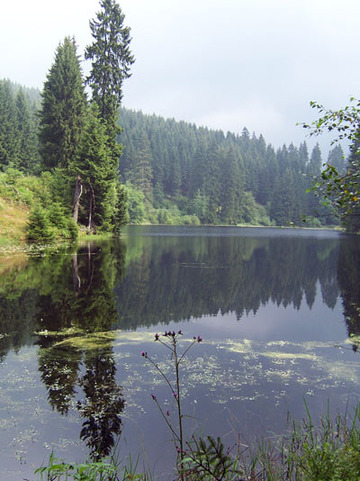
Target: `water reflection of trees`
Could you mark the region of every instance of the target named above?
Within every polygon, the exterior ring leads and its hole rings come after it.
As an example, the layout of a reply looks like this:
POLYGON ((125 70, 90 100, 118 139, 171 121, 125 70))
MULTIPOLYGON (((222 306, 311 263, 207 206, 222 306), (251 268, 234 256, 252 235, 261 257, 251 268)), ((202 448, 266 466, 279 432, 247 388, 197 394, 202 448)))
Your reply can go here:
POLYGON ((63 347, 59 348, 48 346, 40 349, 38 353, 39 369, 42 380, 47 389, 48 395, 48 402, 53 409, 64 415, 68 414, 71 404, 76 394, 76 387, 78 382, 80 366, 82 358, 82 353, 73 349, 63 347))
POLYGON ((77 409, 83 421, 80 433, 80 437, 89 448, 91 460, 98 461, 110 454, 117 437, 121 434, 122 424, 121 415, 125 405, 121 386, 116 383, 116 368, 112 350, 110 346, 93 349, 78 349, 70 343, 65 347, 60 343, 54 343, 54 345, 40 348, 38 355, 39 367, 41 378, 48 391, 48 400, 50 405, 62 415, 66 415, 72 409, 77 409))
POLYGON ((34 331, 39 333, 37 342, 39 346, 38 357, 41 378, 48 391, 48 400, 53 409, 65 416, 73 407, 78 410, 83 422, 80 435, 90 449, 90 457, 97 461, 108 454, 121 430, 121 415, 124 405, 121 387, 115 382, 116 369, 110 344, 102 348, 92 349, 87 346, 77 347, 75 334, 81 335, 108 330, 117 322, 117 316, 114 293, 114 285, 119 282, 124 272, 125 248, 123 242, 109 242, 100 244, 88 243, 79 248, 67 249, 49 253, 42 257, 30 258, 25 268, 14 276, 7 279, 7 291, 0 301, 1 331, 3 335, 2 351, 5 355, 8 349, 21 345, 21 340, 34 341, 34 331), (82 399, 78 398, 81 392, 83 395, 82 399))
MULTIPOLYGON (((338 270, 338 281, 342 299, 344 316, 349 336, 355 335, 360 337, 360 245, 358 236, 349 236, 341 243, 339 255, 338 270)), ((354 350, 358 349, 357 344, 354 344, 354 350)))
POLYGON ((40 328, 52 331, 57 331, 66 328, 77 327, 90 332, 110 329, 117 319, 113 289, 123 274, 124 268, 124 248, 120 249, 117 244, 106 243, 101 245, 88 243, 66 257, 65 262, 54 277, 49 281, 48 288, 40 290, 37 303, 37 312, 41 322, 40 328))
POLYGON ((245 313, 254 312, 269 302, 298 309, 305 302, 311 309, 320 290, 324 302, 329 308, 334 308, 340 292, 349 334, 360 334, 360 249, 357 237, 326 239, 279 236, 270 238, 260 237, 129 237, 126 241, 84 245, 76 249, 65 249, 44 257, 30 258, 25 268, 8 273, 0 279, 0 356, 5 356, 8 351, 34 342, 34 332, 41 331, 42 335, 37 337, 39 370, 48 394, 48 400, 53 409, 66 416, 72 408, 78 411, 83 421, 80 436, 89 447, 92 459, 97 460, 108 453, 121 429, 121 415, 124 405, 121 387, 116 381, 116 368, 110 341, 93 347, 76 342, 76 332, 89 334, 109 330, 114 327, 130 328, 222 313, 235 312, 239 320, 245 313))
POLYGON ((185 237, 167 236, 129 237, 126 241, 84 245, 77 249, 60 251, 55 254, 30 259, 24 269, 0 280, 0 329, 3 336, 0 340, 0 354, 5 355, 9 349, 33 342, 33 333, 37 330, 59 331, 68 328, 78 328, 88 332, 103 331, 114 327, 129 328, 210 315, 232 312, 240 319, 245 313, 253 312, 270 302, 299 309, 303 302, 312 307, 319 290, 326 305, 333 309, 339 294, 338 278, 347 317, 356 318, 356 312, 358 250, 356 241, 334 238, 320 239, 294 236, 290 237, 280 235, 272 237, 185 237))
POLYGON ((41 320, 41 332, 39 332, 39 368, 42 380, 47 388, 49 404, 63 415, 67 414, 77 398, 76 406, 83 420, 80 437, 90 449, 90 457, 97 462, 110 453, 116 438, 121 432, 121 415, 125 402, 122 396, 122 390, 115 380, 116 368, 109 339, 106 346, 94 348, 85 342, 78 344, 78 340, 83 340, 84 333, 91 333, 109 330, 116 322, 117 317, 113 292, 114 284, 122 277, 124 260, 123 251, 117 251, 118 255, 96 244, 88 244, 73 253, 63 272, 63 289, 39 295, 37 303, 38 313, 41 320), (83 399, 77 399, 80 389, 83 394, 83 399))
POLYGON ((122 396, 122 389, 117 384, 115 379, 116 369, 115 363, 111 351, 107 350, 100 350, 85 358, 85 362, 86 372, 80 379, 79 383, 82 388, 85 395, 85 399, 78 402, 78 407, 81 417, 85 419, 82 426, 80 436, 90 448, 90 455, 93 460, 98 461, 110 454, 111 450, 115 443, 116 436, 120 436, 122 425, 121 414, 125 406, 125 402, 122 396))
POLYGON ((303 301, 311 308, 314 303, 317 291, 320 287, 324 302, 332 309, 335 305, 339 294, 336 269, 339 243, 337 239, 284 238, 280 236, 272 238, 210 237, 198 238, 140 237, 130 238, 128 250, 130 261, 127 265, 126 275, 115 289, 117 306, 120 327, 134 327, 134 323, 138 325, 148 325, 197 317, 222 313, 235 312, 239 320, 245 313, 258 311, 259 307, 270 302, 299 309, 303 301), (132 250, 136 254, 132 260, 132 250))
POLYGON ((45 329, 55 331, 74 326, 91 331, 109 329, 117 320, 116 306, 113 290, 124 274, 125 252, 126 246, 120 240, 98 244, 87 244, 80 247, 62 248, 37 257, 30 257, 27 263, 21 269, 15 268, 0 277, 0 361, 10 349, 18 350, 21 346, 34 343, 36 331, 45 329), (75 271, 81 283, 81 289, 77 289, 74 283, 75 271))

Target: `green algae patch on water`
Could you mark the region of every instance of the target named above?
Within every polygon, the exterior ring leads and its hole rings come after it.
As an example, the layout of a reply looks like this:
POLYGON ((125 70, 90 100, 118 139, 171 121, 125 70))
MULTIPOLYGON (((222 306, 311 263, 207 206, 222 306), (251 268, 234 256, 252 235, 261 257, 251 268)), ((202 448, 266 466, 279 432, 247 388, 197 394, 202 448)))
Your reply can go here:
POLYGON ((219 346, 220 350, 222 348, 234 353, 245 354, 249 353, 254 352, 252 340, 244 339, 241 341, 236 342, 234 341, 228 340, 224 342, 222 346, 219 346))
POLYGON ((59 330, 55 331, 51 331, 46 329, 35 331, 36 336, 47 337, 55 337, 53 338, 65 337, 80 336, 84 335, 85 331, 82 329, 76 327, 72 327, 70 328, 66 328, 59 330))
POLYGON ((119 330, 118 331, 112 331, 115 332, 114 341, 114 345, 120 346, 122 345, 137 344, 142 345, 143 343, 152 342, 154 341, 154 334, 151 332, 145 332, 137 331, 131 332, 119 330))
POLYGON ((73 349, 82 351, 87 350, 95 350, 100 348, 111 347, 113 343, 115 336, 115 331, 109 331, 107 332, 97 332, 89 334, 72 336, 55 343, 53 346, 55 348, 65 347, 69 347, 73 349))
POLYGON ((68 347, 80 350, 88 350, 115 346, 119 346, 133 344, 137 344, 141 345, 146 342, 150 342, 154 340, 154 336, 152 333, 142 332, 128 332, 120 330, 102 331, 90 333, 80 329, 74 328, 53 332, 45 331, 37 332, 37 335, 53 336, 63 338, 54 344, 53 347, 68 347))
POLYGON ((358 363, 354 362, 354 363, 340 361, 336 361, 328 362, 322 361, 321 364, 322 369, 328 374, 328 377, 339 384, 345 381, 360 384, 360 378, 359 374, 358 363))
POLYGON ((316 354, 293 352, 267 351, 269 352, 264 352, 260 355, 271 358, 275 360, 296 360, 298 359, 315 361, 317 358, 316 354))

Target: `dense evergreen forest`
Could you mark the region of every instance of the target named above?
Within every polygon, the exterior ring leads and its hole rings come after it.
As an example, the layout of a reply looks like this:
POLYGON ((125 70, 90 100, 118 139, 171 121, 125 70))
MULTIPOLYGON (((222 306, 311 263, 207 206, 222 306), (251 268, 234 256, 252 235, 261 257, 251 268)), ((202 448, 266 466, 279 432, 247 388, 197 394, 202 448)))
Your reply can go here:
MULTIPOLYGON (((120 138, 124 148, 120 163, 120 172, 124 182, 141 193, 141 199, 147 208, 145 212, 133 207, 139 205, 129 197, 132 222, 141 222, 146 215, 153 222, 165 223, 172 212, 175 217, 180 214, 188 216, 187 220, 198 219, 201 223, 214 224, 301 225, 305 215, 309 225, 325 225, 336 224, 337 220, 330 209, 323 206, 320 200, 311 192, 306 191, 311 188, 314 176, 319 176, 324 162, 318 143, 310 153, 305 142, 297 148, 292 144, 276 150, 266 142, 262 135, 250 134, 246 126, 240 135, 216 131, 186 123, 132 111, 122 108, 119 121, 123 131, 120 138), (164 208, 170 209, 170 213, 164 212, 164 208)), ((340 170, 345 168, 342 147, 338 145, 330 151, 328 160, 340 170)))
POLYGON ((21 139, 28 136, 22 133, 24 123, 20 118, 24 109, 14 102, 9 81, 3 81, 4 117, 0 123, 2 150, 2 171, 3 197, 14 199, 14 190, 18 195, 17 201, 24 201, 24 189, 27 203, 32 210, 26 230, 27 241, 48 242, 60 237, 73 239, 77 236, 79 227, 86 228, 88 233, 99 232, 119 233, 120 229, 128 220, 126 209, 126 192, 119 180, 119 158, 122 150, 117 141, 119 108, 121 104, 123 81, 130 76, 130 68, 134 60, 129 47, 131 39, 129 27, 124 25, 124 15, 115 0, 101 0, 97 17, 89 22, 92 39, 92 43, 86 47, 82 57, 90 63, 89 75, 84 78, 75 38, 67 37, 56 48, 54 60, 48 71, 42 92, 40 106, 35 115, 38 122, 36 131, 37 135, 39 162, 26 156, 26 163, 22 158, 21 139), (24 181, 21 176, 39 173, 37 180, 24 181), (38 199, 34 193, 34 189, 41 193, 38 199))
POLYGON ((342 125, 343 115, 328 114, 312 128, 314 134, 321 133, 321 125, 327 125, 330 131, 339 122, 340 139, 351 125, 348 137, 353 142, 351 155, 346 162, 340 143, 336 144, 325 160, 317 143, 310 153, 305 141, 299 147, 289 144, 276 149, 262 138, 244 127, 240 134, 211 129, 126 109, 122 104, 122 83, 131 75, 130 69, 135 60, 130 50, 130 28, 124 25, 124 15, 115 0, 100 0, 101 9, 89 25, 94 42, 84 49, 83 62, 90 61, 90 74, 84 79, 75 38, 66 37, 58 47, 41 92, 15 84, 8 80, 0 80, 0 194, 3 198, 23 202, 31 211, 26 239, 48 241, 60 237, 73 238, 81 226, 89 232, 118 232, 125 223, 257 225, 328 226, 337 225, 341 219, 348 230, 358 231, 357 216, 352 204, 357 204, 357 123, 349 115, 349 127, 342 125))
MULTIPOLYGON (((119 180, 126 184, 130 222, 231 224, 284 225, 301 224, 304 216, 308 216, 307 225, 329 225, 338 223, 336 217, 308 190, 311 186, 313 177, 319 175, 324 161, 318 144, 310 153, 305 142, 297 148, 292 144, 276 150, 266 142, 262 135, 251 134, 245 127, 240 135, 207 129, 196 125, 132 111, 122 107, 120 111, 119 124, 122 130, 118 137, 123 147, 120 163, 119 180)), ((42 168, 38 136, 41 101, 40 91, 20 86, 3 79, 0 83, 0 159, 2 170, 16 169, 27 175, 40 175, 42 168)), ((339 170, 344 170, 345 166, 342 148, 339 144, 331 150, 327 160, 339 170)))

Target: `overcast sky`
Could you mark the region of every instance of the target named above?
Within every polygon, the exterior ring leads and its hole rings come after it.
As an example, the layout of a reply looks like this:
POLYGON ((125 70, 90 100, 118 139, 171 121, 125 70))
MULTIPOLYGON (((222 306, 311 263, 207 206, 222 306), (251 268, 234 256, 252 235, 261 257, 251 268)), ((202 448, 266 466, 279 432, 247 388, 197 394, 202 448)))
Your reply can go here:
MULTIPOLYGON (((208 127, 238 133, 246 126, 251 133, 261 135, 276 148, 292 142, 297 146, 306 139, 311 149, 314 143, 296 123, 311 120, 315 115, 309 105, 310 100, 316 100, 331 108, 338 108, 345 105, 351 96, 359 96, 360 76, 359 48, 360 44, 360 0, 118 0, 126 17, 125 24, 131 27, 132 37, 131 49, 136 58, 131 77, 124 85, 123 105, 129 108, 189 122, 208 127)), ((25 86, 41 88, 54 58, 55 49, 66 35, 75 35, 80 56, 91 41, 89 22, 99 9, 99 0, 19 0, 10 2, 2 0, 0 12, 0 78, 8 78, 25 86)), ((318 139, 326 158, 328 140, 318 139)))

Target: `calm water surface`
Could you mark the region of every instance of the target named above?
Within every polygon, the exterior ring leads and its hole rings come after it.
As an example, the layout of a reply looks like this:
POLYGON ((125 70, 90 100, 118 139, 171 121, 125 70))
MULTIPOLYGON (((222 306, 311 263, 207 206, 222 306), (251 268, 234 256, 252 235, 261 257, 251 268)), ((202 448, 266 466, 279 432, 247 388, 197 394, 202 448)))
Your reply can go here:
POLYGON ((239 435, 246 441, 284 431, 288 412, 299 421, 303 417, 305 401, 315 418, 326 411, 328 400, 333 413, 358 404, 360 391, 360 372, 357 342, 360 331, 360 238, 324 231, 233 228, 129 227, 119 242, 94 243, 28 256, 0 257, 0 480, 34 479, 33 470, 47 461, 52 450, 66 461, 82 461, 86 456, 98 460, 116 448, 122 458, 130 453, 166 479, 174 463, 174 454, 169 435, 150 394, 154 395, 175 420, 174 406, 167 388, 141 354, 144 350, 168 370, 167 352, 154 339, 154 333, 182 329, 184 349, 194 336, 202 335, 204 341, 191 349, 182 371, 186 433, 221 435, 226 445, 232 445, 239 435))

